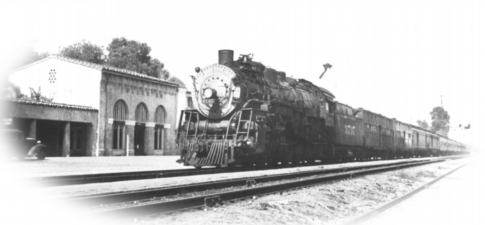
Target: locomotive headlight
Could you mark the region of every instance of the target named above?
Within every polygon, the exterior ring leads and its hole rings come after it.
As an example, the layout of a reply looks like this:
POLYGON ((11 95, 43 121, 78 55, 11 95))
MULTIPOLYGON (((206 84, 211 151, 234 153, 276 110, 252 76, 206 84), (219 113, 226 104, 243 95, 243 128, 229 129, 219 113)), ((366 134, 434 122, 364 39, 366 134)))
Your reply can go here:
POLYGON ((233 96, 235 99, 239 99, 240 97, 240 93, 241 95, 240 91, 241 93, 240 87, 236 87, 234 90, 233 96))
POLYGON ((208 88, 206 88, 203 92, 203 97, 207 99, 208 98, 210 98, 213 94, 213 93, 212 89, 208 88))

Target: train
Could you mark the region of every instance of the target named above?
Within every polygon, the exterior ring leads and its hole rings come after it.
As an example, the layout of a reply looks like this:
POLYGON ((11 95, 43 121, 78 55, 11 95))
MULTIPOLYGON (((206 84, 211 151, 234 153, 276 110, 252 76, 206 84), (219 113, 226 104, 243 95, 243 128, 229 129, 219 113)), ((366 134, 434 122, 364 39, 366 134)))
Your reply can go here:
POLYGON ((194 105, 192 109, 182 110, 178 124, 176 144, 180 151, 180 163, 197 168, 205 166, 228 167, 239 165, 278 165, 323 162, 336 162, 351 161, 467 154, 467 147, 463 144, 419 127, 390 118, 363 108, 355 108, 337 101, 330 91, 307 80, 287 77, 285 72, 270 68, 259 62, 253 61, 253 54, 242 54, 234 61, 234 50, 220 50, 218 63, 203 68, 195 67, 196 75, 192 76, 192 100, 194 105))

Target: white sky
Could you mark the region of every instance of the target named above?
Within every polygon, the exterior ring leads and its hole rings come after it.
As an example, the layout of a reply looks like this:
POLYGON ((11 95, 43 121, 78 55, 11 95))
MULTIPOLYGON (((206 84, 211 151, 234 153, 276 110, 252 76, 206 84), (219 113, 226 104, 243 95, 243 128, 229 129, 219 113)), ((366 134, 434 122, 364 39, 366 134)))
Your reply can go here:
POLYGON ((171 73, 191 85, 188 75, 195 73, 194 68, 217 63, 218 49, 233 49, 236 55, 254 53, 254 60, 298 78, 304 78, 328 89, 337 96, 337 100, 355 107, 363 107, 390 117, 415 124, 417 119, 425 119, 430 123, 430 112, 434 106, 440 106, 440 96, 443 95, 443 105, 451 116, 451 126, 456 128, 460 124, 472 124, 472 130, 450 131, 451 138, 474 144, 484 137, 482 130, 485 126, 484 90, 485 34, 485 4, 480 1, 401 1, 395 4, 388 1, 340 1, 336 3, 328 1, 240 1, 236 2, 220 1, 15 1, 2 5, 0 12, 2 62, 10 62, 17 57, 22 57, 21 49, 30 46, 39 51, 57 52, 60 46, 66 46, 84 39, 98 45, 107 46, 114 37, 122 37, 147 43, 152 49, 151 55, 163 62, 171 73), (331 63, 334 67, 319 81, 323 63, 331 63))

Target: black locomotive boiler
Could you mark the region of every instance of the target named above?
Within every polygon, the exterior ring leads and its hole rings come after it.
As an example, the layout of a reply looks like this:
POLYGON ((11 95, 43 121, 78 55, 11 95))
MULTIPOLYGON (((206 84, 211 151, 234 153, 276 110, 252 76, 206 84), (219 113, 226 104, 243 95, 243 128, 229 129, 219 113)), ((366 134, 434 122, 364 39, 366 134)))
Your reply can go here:
POLYGON ((219 63, 201 69, 196 68, 197 73, 193 78, 192 98, 194 103, 194 109, 182 111, 177 130, 177 144, 181 152, 181 160, 185 165, 199 168, 203 166, 225 167, 238 164, 261 164, 312 163, 316 160, 329 161, 362 160, 375 158, 414 157, 419 156, 461 154, 466 152, 465 145, 408 124, 372 112, 361 108, 356 109, 333 100, 336 98, 331 92, 306 80, 287 77, 285 73, 265 66, 252 60, 252 54, 240 56, 235 62, 233 50, 219 50, 219 63))

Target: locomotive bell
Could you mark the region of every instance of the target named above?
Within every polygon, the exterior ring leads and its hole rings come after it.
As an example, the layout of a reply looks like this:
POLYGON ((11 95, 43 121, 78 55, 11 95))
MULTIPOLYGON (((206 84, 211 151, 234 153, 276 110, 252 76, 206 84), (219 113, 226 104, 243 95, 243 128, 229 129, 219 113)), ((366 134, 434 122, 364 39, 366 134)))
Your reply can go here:
POLYGON ((219 50, 219 64, 224 65, 232 65, 234 60, 233 58, 234 56, 234 51, 232 50, 219 50))

